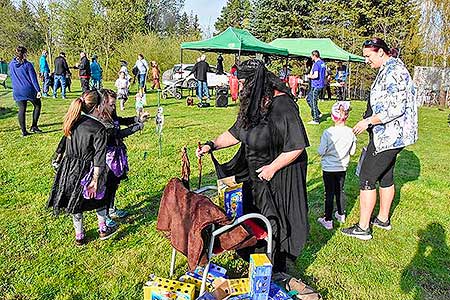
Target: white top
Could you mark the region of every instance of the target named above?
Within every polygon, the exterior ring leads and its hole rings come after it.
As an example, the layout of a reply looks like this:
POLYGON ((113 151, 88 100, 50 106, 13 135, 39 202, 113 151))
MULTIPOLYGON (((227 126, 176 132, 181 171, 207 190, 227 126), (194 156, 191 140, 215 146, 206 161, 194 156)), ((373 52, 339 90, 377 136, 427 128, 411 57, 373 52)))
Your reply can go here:
POLYGON ((322 169, 323 171, 334 172, 346 171, 350 160, 350 155, 355 154, 356 148, 356 137, 350 127, 346 126, 334 126, 325 130, 321 138, 321 142, 319 147, 318 152, 321 157, 322 169))
POLYGON ((144 59, 140 60, 138 59, 135 64, 135 65, 138 69, 139 70, 139 74, 146 74, 148 71, 149 67, 147 61, 144 59))
POLYGON ((123 79, 120 78, 116 80, 115 85, 118 90, 118 94, 127 94, 128 92, 129 81, 125 78, 123 79))

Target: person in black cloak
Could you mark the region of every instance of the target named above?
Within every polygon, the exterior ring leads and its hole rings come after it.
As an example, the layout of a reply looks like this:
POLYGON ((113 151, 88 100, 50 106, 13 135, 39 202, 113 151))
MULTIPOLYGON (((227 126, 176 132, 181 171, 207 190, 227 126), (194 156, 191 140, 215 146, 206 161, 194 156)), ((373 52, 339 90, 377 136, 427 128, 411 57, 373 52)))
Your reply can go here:
POLYGON ((224 60, 221 53, 220 52, 217 58, 216 74, 219 75, 220 75, 224 74, 224 70, 223 61, 224 60))
MULTIPOLYGON (((273 229, 274 246, 272 259, 273 265, 273 280, 289 290, 296 290, 298 299, 320 299, 320 295, 311 288, 292 276, 295 272, 295 262, 307 239, 309 231, 306 184, 307 164, 307 153, 305 148, 309 146, 308 138, 302 121, 299 115, 299 109, 289 88, 274 74, 266 69, 263 60, 251 59, 238 65, 238 79, 244 84, 240 94, 240 110, 236 121, 231 128, 223 133, 213 141, 206 142, 196 153, 198 157, 213 151, 229 147, 241 143, 239 151, 229 163, 219 164, 212 155, 219 178, 235 175, 237 182, 243 182, 244 206, 244 213, 258 212, 270 219, 273 229)), ((263 252, 262 249, 250 249, 254 252, 263 252)))

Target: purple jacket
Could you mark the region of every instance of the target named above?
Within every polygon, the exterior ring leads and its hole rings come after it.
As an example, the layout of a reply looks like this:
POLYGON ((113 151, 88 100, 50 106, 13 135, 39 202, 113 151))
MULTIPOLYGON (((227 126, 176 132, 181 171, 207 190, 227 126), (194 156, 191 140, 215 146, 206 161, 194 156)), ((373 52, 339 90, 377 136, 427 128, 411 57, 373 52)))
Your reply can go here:
POLYGON ((12 83, 13 93, 13 97, 15 101, 21 101, 32 100, 36 99, 37 93, 40 92, 40 88, 37 77, 36 73, 33 66, 30 62, 26 60, 22 63, 20 63, 14 58, 9 64, 9 70, 12 83))

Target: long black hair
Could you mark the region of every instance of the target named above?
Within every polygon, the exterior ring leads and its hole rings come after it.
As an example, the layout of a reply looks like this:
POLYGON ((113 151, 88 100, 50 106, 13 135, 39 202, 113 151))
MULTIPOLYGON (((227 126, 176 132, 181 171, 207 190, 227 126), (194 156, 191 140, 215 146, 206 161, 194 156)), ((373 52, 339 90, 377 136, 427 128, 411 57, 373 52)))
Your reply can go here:
POLYGON ((245 79, 244 86, 240 93, 240 110, 238 116, 238 125, 246 129, 247 129, 257 126, 262 119, 266 118, 273 100, 274 91, 277 90, 286 94, 294 100, 294 97, 291 91, 284 82, 266 68, 264 62, 258 59, 251 59, 241 63, 237 66, 238 79, 245 79))

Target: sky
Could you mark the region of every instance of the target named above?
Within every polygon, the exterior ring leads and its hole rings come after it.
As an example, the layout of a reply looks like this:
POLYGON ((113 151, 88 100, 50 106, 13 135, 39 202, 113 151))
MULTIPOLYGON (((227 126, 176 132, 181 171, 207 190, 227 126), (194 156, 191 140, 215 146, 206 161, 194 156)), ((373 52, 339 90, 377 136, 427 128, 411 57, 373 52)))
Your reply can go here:
POLYGON ((192 11, 198 15, 201 28, 204 34, 210 25, 212 31, 215 31, 214 24, 219 15, 223 6, 226 4, 227 0, 185 0, 185 5, 184 9, 188 14, 192 11))

